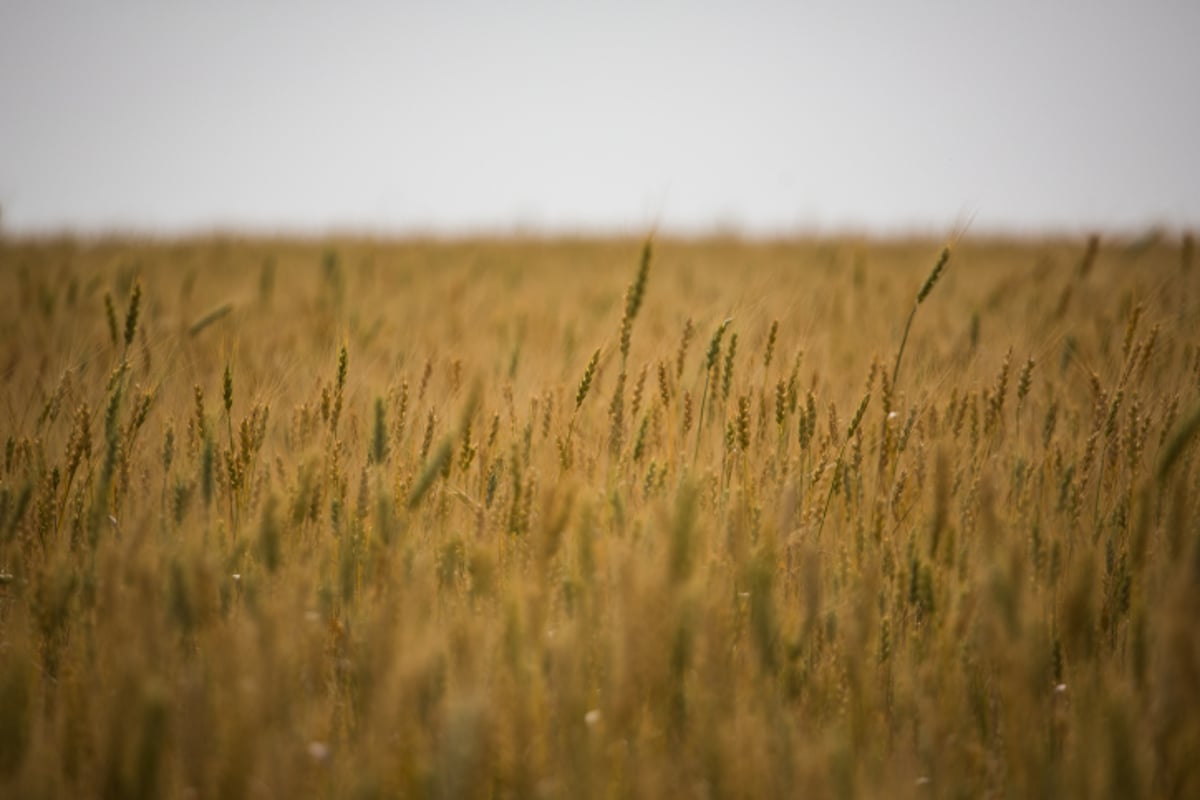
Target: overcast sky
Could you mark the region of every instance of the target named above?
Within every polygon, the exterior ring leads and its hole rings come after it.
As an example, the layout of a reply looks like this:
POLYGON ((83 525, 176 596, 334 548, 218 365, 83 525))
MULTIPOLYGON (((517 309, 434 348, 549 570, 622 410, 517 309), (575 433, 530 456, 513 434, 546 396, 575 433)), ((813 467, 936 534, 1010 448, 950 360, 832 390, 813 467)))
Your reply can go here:
POLYGON ((0 2, 0 223, 9 231, 132 229, 166 233, 205 229, 324 231, 498 230, 699 231, 715 225, 753 232, 867 230, 937 232, 973 217, 975 229, 1020 231, 1194 226, 1200 223, 1200 2, 909 2, 426 2, 0 2))

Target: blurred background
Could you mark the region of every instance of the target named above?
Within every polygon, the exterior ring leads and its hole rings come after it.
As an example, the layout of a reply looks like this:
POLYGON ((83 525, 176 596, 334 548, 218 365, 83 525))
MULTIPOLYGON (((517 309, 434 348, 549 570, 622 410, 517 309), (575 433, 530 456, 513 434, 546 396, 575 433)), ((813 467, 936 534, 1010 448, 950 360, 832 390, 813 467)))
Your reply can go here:
POLYGON ((1200 3, 940 3, 452 2, 242 3, 4 2, 0 7, 0 225, 9 233, 121 231, 166 234, 226 231, 288 233, 642 233, 651 228, 671 232, 944 234, 971 221, 972 231, 1026 234, 1183 227, 1200 223, 1200 89, 1200 3))

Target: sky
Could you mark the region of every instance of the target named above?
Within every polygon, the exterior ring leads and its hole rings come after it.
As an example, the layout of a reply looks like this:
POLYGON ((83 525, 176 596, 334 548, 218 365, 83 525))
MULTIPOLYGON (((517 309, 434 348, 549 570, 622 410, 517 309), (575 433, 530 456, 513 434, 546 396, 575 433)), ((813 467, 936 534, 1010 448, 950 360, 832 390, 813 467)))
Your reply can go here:
POLYGON ((666 2, 662 0, 461 2, 31 2, 0 0, 0 229, 17 233, 126 231, 171 234, 201 231, 426 233, 517 232, 611 233, 736 231, 768 235, 802 232, 943 233, 969 223, 976 230, 1021 233, 1200 226, 1200 2, 666 2))

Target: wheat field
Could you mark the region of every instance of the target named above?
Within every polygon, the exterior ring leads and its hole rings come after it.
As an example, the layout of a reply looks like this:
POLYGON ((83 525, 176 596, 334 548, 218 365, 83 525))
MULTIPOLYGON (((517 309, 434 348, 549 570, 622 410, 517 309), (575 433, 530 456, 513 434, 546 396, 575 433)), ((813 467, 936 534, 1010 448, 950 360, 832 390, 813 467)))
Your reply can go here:
POLYGON ((13 798, 556 797, 1200 797, 1200 277, 1190 236, 1137 240, 877 240, 555 240, 13 239, 0 241, 0 440, 0 796, 13 798))

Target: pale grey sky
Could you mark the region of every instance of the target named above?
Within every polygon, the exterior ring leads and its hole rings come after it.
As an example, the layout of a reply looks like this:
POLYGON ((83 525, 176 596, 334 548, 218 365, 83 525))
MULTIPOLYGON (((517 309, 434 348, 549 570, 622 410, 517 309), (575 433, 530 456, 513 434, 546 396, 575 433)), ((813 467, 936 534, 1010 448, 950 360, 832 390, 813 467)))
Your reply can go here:
POLYGON ((385 232, 498 230, 699 231, 716 224, 757 233, 801 230, 944 231, 973 216, 975 229, 1016 231, 1195 226, 1200 220, 1200 2, 1127 2, 570 2, 0 2, 0 206, 7 231, 131 229, 167 233, 213 228, 318 232, 335 228, 385 232))

